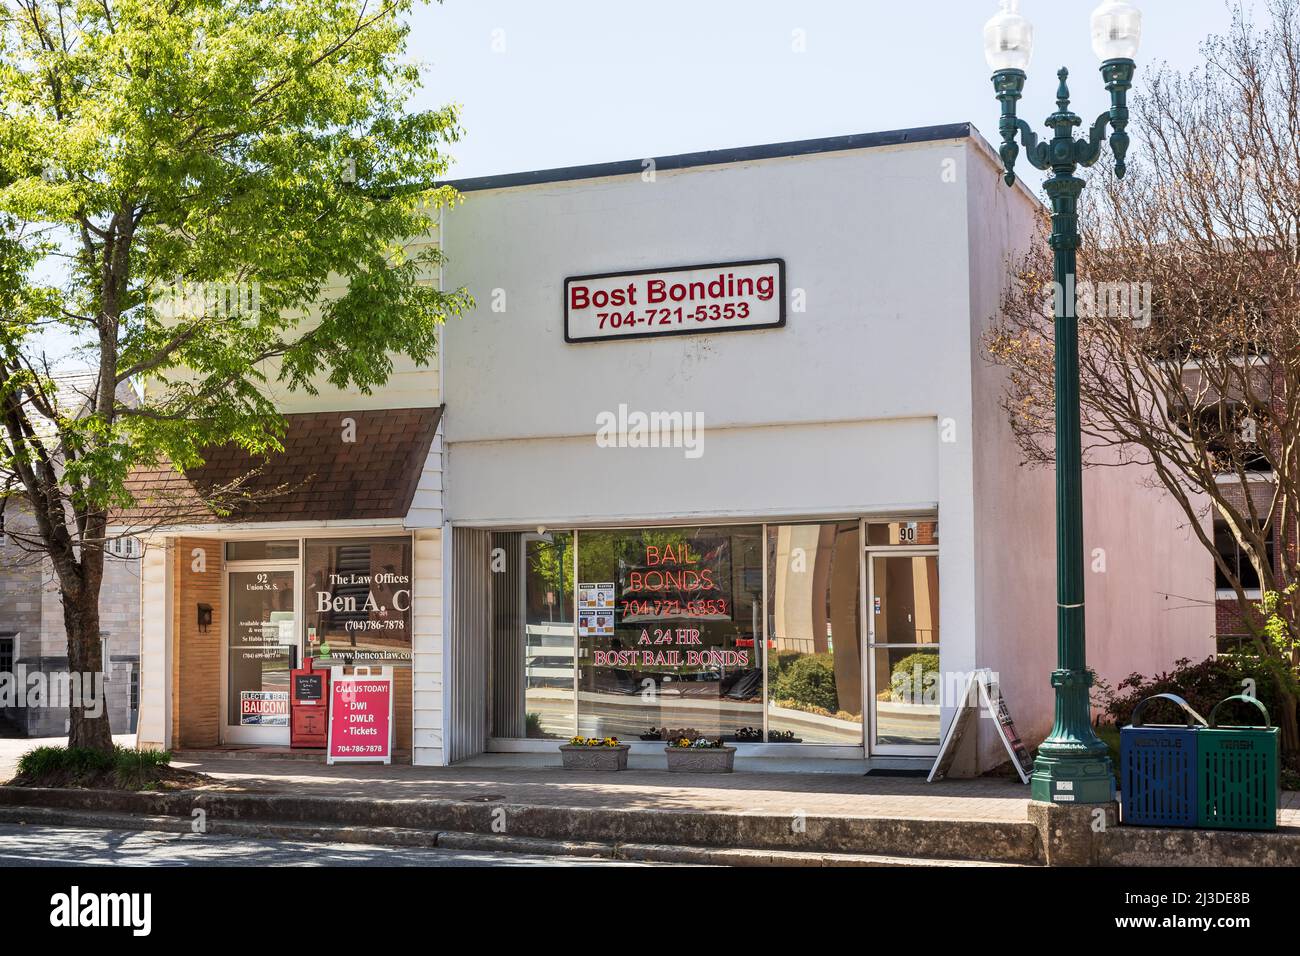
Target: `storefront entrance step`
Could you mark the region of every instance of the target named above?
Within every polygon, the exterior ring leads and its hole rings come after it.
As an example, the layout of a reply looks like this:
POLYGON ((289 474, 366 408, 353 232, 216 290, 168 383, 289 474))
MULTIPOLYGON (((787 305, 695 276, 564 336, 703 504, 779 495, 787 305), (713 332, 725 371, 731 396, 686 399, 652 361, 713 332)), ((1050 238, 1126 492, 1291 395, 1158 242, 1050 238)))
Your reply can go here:
MULTIPOLYGON (((188 748, 171 751, 173 760, 190 763, 196 763, 214 759, 265 760, 279 760, 300 761, 324 765, 328 764, 325 749, 292 748, 288 747, 228 744, 209 748, 188 748)), ((393 759, 396 764, 410 764, 410 751, 393 751, 393 759)))
MULTIPOLYGON (((555 840, 499 834, 322 824, 258 823, 217 818, 204 821, 201 834, 320 843, 342 843, 382 847, 427 848, 616 860, 689 866, 782 867, 1015 866, 1019 864, 895 857, 864 854, 722 848, 630 843, 614 844, 555 840)), ((84 811, 53 808, 0 806, 0 822, 27 825, 160 832, 197 836, 193 822, 170 816, 84 811)))
POLYGON ((190 748, 171 751, 174 761, 195 762, 214 758, 227 759, 272 759, 302 761, 325 764, 326 756, 324 750, 293 749, 286 747, 270 747, 247 745, 224 745, 219 747, 205 748, 190 748))

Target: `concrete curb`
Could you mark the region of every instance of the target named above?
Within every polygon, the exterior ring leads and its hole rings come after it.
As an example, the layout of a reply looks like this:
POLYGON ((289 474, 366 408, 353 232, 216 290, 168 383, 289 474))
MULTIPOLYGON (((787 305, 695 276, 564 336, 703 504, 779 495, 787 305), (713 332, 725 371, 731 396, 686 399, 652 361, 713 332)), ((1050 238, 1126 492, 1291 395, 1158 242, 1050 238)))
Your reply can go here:
MULTIPOLYGON (((323 841, 409 848, 437 848, 457 850, 702 866, 755 867, 914 867, 947 866, 970 867, 1015 865, 946 860, 925 860, 856 854, 750 850, 626 843, 620 844, 562 841, 508 835, 353 826, 209 821, 206 834, 247 838, 315 842, 323 841)), ((69 810, 30 806, 0 806, 0 822, 31 825, 162 832, 192 835, 191 822, 178 817, 69 810)))
POLYGON ((835 854, 916 860, 1033 864, 1040 862, 1038 830, 1030 823, 876 818, 801 817, 646 809, 613 809, 405 799, 385 799, 194 791, 151 793, 0 787, 0 806, 46 808, 100 813, 182 818, 187 826, 195 808, 206 812, 210 832, 216 823, 246 822, 315 827, 338 825, 374 831, 386 828, 497 836, 504 827, 511 837, 554 841, 558 844, 705 848, 713 852, 835 854))
POLYGON ((1044 861, 1049 866, 1126 866, 1187 867, 1300 866, 1300 830, 1292 826, 1269 832, 1120 826, 1118 804, 1084 805, 1030 803, 1028 817, 1039 830, 1044 861))
POLYGON ((120 821, 135 817, 168 820, 186 833, 194 810, 204 810, 209 831, 255 836, 261 831, 286 839, 319 839, 326 833, 339 841, 613 857, 620 859, 717 865, 954 865, 960 863, 1066 866, 1300 866, 1300 828, 1270 832, 1209 831, 1118 826, 1113 805, 1100 808, 1033 804, 1025 823, 910 819, 817 817, 645 809, 565 807, 418 799, 384 799, 211 791, 153 793, 0 787, 0 808, 26 808, 103 816, 120 821))

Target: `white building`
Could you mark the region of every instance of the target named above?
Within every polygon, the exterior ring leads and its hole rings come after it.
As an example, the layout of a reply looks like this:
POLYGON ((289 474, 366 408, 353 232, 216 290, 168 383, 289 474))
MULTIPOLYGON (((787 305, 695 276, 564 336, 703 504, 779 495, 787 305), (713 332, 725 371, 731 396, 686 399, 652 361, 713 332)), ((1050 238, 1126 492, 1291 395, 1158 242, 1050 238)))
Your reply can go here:
MULTIPOLYGON (((390 419, 423 437, 382 453, 401 465, 362 474, 364 455, 338 465, 370 511, 313 495, 312 502, 157 536, 145 556, 142 742, 178 748, 236 740, 288 744, 287 727, 241 726, 234 709, 247 678, 225 614, 245 574, 278 571, 296 596, 273 618, 299 660, 330 621, 315 612, 309 579, 343 562, 345 538, 409 540, 412 601, 398 675, 397 746, 425 765, 453 762, 486 751, 554 753, 573 733, 633 739, 635 757, 661 760, 662 744, 635 742, 644 732, 685 727, 740 742, 741 768, 749 757, 932 759, 960 677, 978 666, 995 670, 1023 737, 1033 744, 1050 729, 1055 661, 1054 506, 1051 473, 1022 470, 1001 409, 1001 373, 983 358, 982 334, 997 309, 1010 255, 1032 239, 1041 207, 1024 187, 1005 188, 995 153, 964 124, 461 181, 465 202, 440 222, 445 288, 468 287, 479 307, 445 328, 438 369, 403 369, 384 393, 285 399, 316 447, 354 411, 374 430, 390 419), (217 611, 206 631, 189 622, 200 594, 217 611), (196 548, 204 552, 206 572, 189 571, 196 548)), ((1086 475, 1089 661, 1108 680, 1212 653, 1213 610, 1174 599, 1204 590, 1207 569, 1176 508, 1130 468, 1086 475)), ((978 770, 1006 759, 990 721, 981 721, 978 770)))

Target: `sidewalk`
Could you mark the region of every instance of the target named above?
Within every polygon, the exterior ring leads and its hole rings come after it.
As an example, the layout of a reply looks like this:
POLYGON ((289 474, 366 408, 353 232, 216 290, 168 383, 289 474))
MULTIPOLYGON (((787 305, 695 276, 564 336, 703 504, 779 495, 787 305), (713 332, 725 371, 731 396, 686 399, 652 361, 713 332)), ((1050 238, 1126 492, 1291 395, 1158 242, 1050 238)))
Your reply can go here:
POLYGON ((174 766, 195 770, 247 789, 302 795, 388 799, 412 798, 624 810, 651 809, 693 812, 780 815, 800 812, 811 816, 1021 822, 1027 819, 1028 787, 1002 779, 953 780, 927 784, 923 778, 867 776, 833 773, 738 773, 722 775, 670 773, 666 771, 632 770, 607 774, 548 768, 459 767, 441 768, 371 765, 322 765, 297 761, 205 758, 198 760, 176 760, 174 766))
MULTIPOLYGON (((1027 819, 1029 789, 1013 780, 992 777, 927 783, 923 778, 875 776, 838 773, 738 773, 727 775, 691 775, 652 770, 630 770, 614 774, 573 772, 551 767, 458 766, 443 768, 351 764, 332 766, 301 760, 230 758, 187 755, 173 765, 202 772, 249 791, 303 795, 525 804, 542 807, 573 807, 629 810, 654 809, 704 813, 784 815, 799 812, 812 816, 928 820, 960 820, 1021 823, 1027 819)), ((0 739, 0 782, 11 778, 19 755, 37 745, 65 742, 54 738, 47 740, 0 739)), ((1281 795, 1279 825, 1300 830, 1300 793, 1288 791, 1281 795)), ((129 746, 131 737, 114 738, 129 746)))

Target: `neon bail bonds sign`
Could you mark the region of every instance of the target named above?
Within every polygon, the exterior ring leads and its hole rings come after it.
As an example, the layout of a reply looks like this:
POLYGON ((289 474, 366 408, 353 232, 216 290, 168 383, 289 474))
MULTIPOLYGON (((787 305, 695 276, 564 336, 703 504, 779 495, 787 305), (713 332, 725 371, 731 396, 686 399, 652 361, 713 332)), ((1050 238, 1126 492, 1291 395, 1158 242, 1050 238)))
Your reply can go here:
POLYGON ((567 342, 588 342, 678 334, 694 334, 782 327, 786 322, 784 260, 772 259, 679 268, 571 277, 564 280, 565 338, 567 342))

